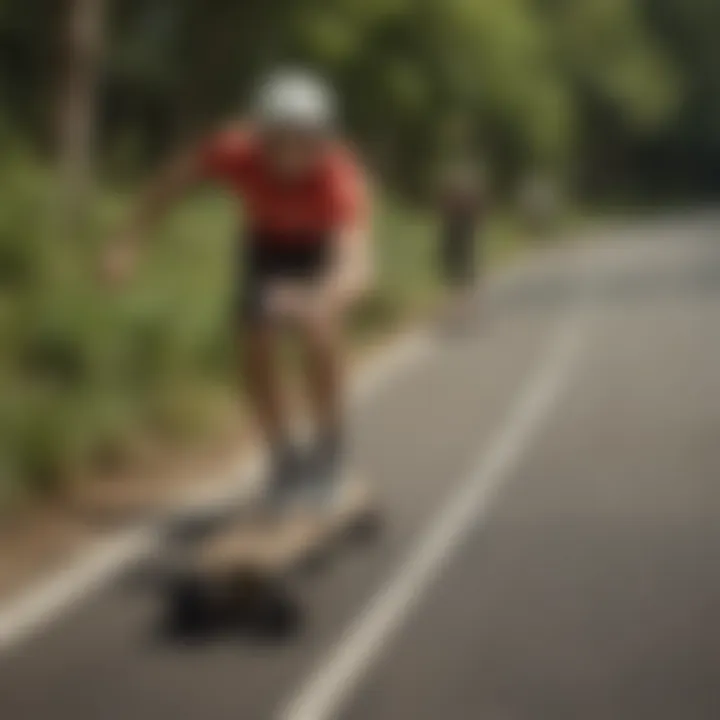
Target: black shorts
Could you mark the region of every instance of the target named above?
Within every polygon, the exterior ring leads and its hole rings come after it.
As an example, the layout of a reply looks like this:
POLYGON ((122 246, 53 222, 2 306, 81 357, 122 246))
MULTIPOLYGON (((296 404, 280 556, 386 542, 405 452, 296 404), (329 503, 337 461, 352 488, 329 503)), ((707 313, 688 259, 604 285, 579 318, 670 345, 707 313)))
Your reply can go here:
POLYGON ((292 280, 312 282, 321 279, 327 272, 331 258, 331 239, 329 235, 311 235, 299 237, 280 237, 257 233, 250 233, 242 245, 240 269, 238 273, 237 302, 237 311, 242 319, 253 322, 264 319, 264 300, 268 287, 277 281, 292 280))

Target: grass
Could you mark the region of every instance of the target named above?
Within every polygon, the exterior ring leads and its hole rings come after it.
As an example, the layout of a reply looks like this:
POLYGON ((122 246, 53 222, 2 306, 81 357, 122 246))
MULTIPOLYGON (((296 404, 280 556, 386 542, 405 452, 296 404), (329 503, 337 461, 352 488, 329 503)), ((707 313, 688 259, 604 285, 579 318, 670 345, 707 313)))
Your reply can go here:
MULTIPOLYGON (((125 199, 111 194, 98 195, 89 236, 62 241, 51 226, 52 192, 41 169, 19 163, 0 179, 4 202, 0 212, 0 428, 0 507, 28 495, 58 491, 76 478, 137 461, 147 444, 185 445, 202 440, 237 419, 237 393, 227 391, 238 383, 230 313, 231 285, 235 269, 235 219, 231 201, 213 195, 201 195, 189 201, 165 223, 150 245, 139 275, 123 292, 111 292, 98 283, 93 270, 101 241, 125 211, 125 199)), ((378 210, 376 242, 380 274, 377 288, 354 320, 353 341, 361 345, 431 307, 440 293, 434 269, 435 222, 420 211, 388 202, 378 210)), ((495 222, 487 240, 493 260, 503 260, 518 248, 518 234, 509 220, 495 222)))

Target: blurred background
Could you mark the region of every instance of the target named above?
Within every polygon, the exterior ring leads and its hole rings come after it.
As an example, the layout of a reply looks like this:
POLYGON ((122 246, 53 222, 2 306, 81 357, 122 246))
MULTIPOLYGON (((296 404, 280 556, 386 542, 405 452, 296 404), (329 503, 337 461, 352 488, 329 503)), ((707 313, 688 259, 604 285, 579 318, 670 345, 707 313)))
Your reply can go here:
POLYGON ((185 141, 242 109, 259 76, 281 64, 299 63, 322 71, 341 93, 346 127, 378 179, 380 285, 358 318, 355 337, 359 345, 431 306, 435 299, 433 178, 445 158, 461 152, 481 162, 492 196, 493 215, 484 237, 493 258, 502 258, 532 240, 521 211, 550 187, 563 196, 565 212, 575 218, 633 208, 708 202, 720 193, 720 3, 709 0, 161 0, 0 0, 0 507, 6 510, 27 497, 64 488, 79 479, 142 462, 149 447, 184 448, 238 428, 237 398, 226 389, 235 382, 234 356, 227 330, 228 269, 236 222, 231 201, 201 191, 162 227, 139 276, 127 293, 109 294, 95 278, 94 265, 99 250, 156 164, 185 141))

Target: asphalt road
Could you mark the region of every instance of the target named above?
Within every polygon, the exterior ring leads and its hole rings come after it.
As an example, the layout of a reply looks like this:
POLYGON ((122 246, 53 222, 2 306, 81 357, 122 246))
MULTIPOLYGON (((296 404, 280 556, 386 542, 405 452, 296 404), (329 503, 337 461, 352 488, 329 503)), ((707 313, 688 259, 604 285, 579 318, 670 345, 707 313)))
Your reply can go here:
POLYGON ((291 642, 275 643, 239 634, 190 645, 170 641, 157 631, 161 602, 152 585, 130 574, 83 601, 41 632, 0 656, 0 717, 4 720, 227 719, 346 720, 537 720, 716 720, 720 709, 720 218, 698 216, 642 222, 603 233, 602 237, 546 254, 496 284, 465 332, 434 334, 430 350, 361 405, 353 420, 359 461, 382 490, 388 524, 383 538, 370 547, 349 549, 299 588, 311 614, 301 636, 291 642))

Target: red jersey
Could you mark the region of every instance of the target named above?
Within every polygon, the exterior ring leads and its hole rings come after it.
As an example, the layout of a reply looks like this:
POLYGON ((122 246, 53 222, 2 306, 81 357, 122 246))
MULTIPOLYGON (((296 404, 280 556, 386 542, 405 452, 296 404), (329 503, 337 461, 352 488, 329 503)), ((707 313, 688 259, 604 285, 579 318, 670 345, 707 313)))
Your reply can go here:
POLYGON ((342 147, 332 148, 308 176, 296 181, 287 181, 274 175, 265 158, 260 140, 251 131, 235 129, 218 133, 203 144, 200 151, 201 170, 204 176, 222 183, 230 189, 242 200, 249 227, 260 236, 269 236, 288 243, 307 242, 361 219, 366 211, 365 185, 362 171, 350 152, 342 147))

